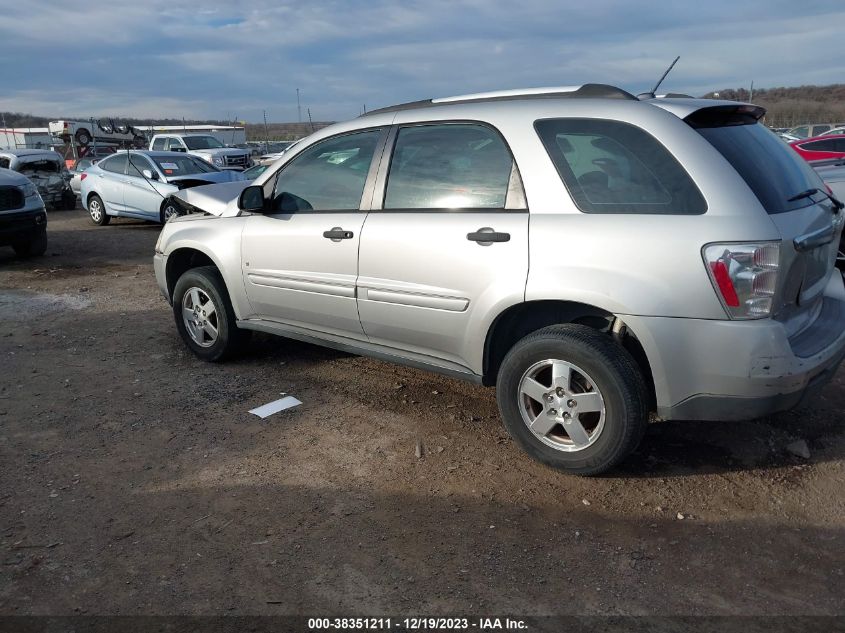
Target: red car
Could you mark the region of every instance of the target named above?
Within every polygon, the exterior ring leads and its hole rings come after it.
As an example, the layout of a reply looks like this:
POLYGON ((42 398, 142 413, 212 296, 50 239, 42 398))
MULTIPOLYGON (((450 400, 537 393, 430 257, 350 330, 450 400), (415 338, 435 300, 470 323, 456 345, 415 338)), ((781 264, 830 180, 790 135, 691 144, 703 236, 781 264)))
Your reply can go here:
POLYGON ((819 136, 793 141, 789 143, 800 155, 808 161, 827 159, 845 158, 845 135, 832 135, 830 136, 819 136))

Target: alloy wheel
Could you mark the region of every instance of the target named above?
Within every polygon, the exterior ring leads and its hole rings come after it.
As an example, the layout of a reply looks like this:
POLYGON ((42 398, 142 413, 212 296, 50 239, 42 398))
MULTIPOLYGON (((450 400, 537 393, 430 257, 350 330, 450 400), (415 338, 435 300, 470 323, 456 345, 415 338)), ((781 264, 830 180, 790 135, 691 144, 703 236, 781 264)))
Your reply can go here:
POLYGON ((191 287, 184 293, 182 301, 182 316, 185 327, 189 335, 194 342, 202 347, 211 347, 217 342, 219 325, 216 308, 211 298, 203 289, 196 287, 191 287))

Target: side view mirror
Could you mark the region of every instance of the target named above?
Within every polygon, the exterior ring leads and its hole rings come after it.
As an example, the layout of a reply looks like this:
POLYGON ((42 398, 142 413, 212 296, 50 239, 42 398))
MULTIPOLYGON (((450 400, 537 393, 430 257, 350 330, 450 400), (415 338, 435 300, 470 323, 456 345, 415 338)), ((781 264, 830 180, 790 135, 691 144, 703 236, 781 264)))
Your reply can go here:
POLYGON ((238 208, 244 211, 259 212, 264 210, 265 201, 263 188, 260 186, 248 186, 241 193, 238 200, 238 208))
POLYGON ((145 169, 141 171, 143 175, 146 179, 151 180, 157 181, 159 178, 157 173, 149 169, 145 169))

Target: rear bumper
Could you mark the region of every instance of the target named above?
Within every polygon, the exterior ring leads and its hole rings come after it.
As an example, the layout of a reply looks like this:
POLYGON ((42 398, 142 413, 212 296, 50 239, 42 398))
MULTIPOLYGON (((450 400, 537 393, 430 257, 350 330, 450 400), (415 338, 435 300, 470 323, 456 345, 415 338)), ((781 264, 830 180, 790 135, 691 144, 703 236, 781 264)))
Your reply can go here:
POLYGON ((648 358, 654 380, 658 417, 665 419, 713 420, 738 420, 751 419, 790 409, 811 399, 812 395, 831 379, 845 356, 845 293, 841 279, 836 279, 839 289, 825 297, 827 318, 819 319, 798 337, 789 340, 783 325, 772 319, 749 321, 727 321, 627 316, 619 315, 639 340, 648 358), (809 338, 826 343, 822 348, 815 344, 811 353, 806 343, 809 338))
POLYGON ((46 229, 47 221, 47 217, 45 209, 42 205, 33 209, 18 211, 0 213, 0 245, 9 245, 38 232, 46 229))

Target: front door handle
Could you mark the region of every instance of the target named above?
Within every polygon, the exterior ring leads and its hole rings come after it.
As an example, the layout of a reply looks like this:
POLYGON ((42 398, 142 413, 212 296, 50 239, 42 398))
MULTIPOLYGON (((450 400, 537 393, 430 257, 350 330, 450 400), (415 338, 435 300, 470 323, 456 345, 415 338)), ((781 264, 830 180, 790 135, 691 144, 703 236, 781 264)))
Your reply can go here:
POLYGON ((508 233, 497 232, 493 229, 489 227, 483 227, 474 232, 466 234, 469 241, 474 241, 481 245, 489 245, 495 242, 506 242, 510 241, 510 234, 508 233))
POLYGON ((335 242, 338 242, 345 239, 351 239, 354 237, 354 233, 351 231, 347 231, 339 227, 334 227, 330 230, 323 232, 323 237, 331 240, 335 242))

